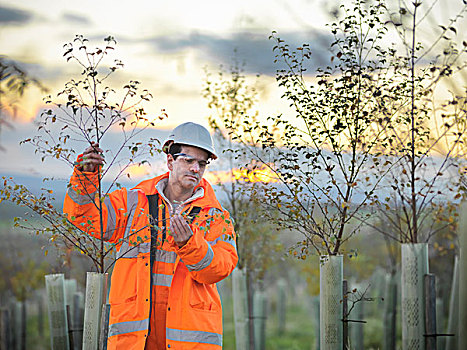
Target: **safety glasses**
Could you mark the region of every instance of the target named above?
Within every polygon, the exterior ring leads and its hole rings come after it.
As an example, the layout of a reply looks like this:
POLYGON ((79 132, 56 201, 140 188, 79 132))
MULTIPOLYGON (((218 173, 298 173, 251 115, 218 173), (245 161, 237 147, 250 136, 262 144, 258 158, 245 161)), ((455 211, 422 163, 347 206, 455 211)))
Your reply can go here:
POLYGON ((174 160, 176 160, 178 158, 183 162, 189 166, 193 165, 196 161, 201 169, 205 169, 210 162, 210 160, 200 160, 196 158, 191 156, 184 153, 177 153, 173 155, 174 160))

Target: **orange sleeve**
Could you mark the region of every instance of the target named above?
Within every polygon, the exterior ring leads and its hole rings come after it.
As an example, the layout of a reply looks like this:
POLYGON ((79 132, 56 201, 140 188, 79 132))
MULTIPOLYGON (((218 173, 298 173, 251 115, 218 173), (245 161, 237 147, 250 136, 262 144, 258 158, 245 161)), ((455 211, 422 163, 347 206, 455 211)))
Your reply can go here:
POLYGON ((127 222, 127 190, 123 189, 114 191, 105 196, 100 205, 98 196, 98 179, 97 172, 82 172, 75 168, 68 187, 64 202, 64 213, 68 215, 69 221, 84 232, 97 238, 101 238, 101 222, 99 212, 100 206, 102 207, 102 231, 105 240, 114 243, 118 243, 123 236, 127 222))

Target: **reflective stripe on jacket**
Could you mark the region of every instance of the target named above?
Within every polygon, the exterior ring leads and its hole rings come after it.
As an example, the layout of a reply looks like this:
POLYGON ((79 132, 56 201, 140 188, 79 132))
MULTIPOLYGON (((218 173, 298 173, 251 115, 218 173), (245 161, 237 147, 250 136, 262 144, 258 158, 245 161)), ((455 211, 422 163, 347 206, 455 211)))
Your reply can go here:
MULTIPOLYGON (((220 298, 215 283, 230 275, 238 260, 235 241, 235 236, 228 212, 223 209, 216 198, 213 189, 207 181, 202 179, 199 185, 204 191, 204 195, 189 203, 182 212, 189 212, 192 206, 196 206, 202 208, 191 225, 194 234, 182 248, 177 247, 172 236, 167 235, 167 240, 170 244, 170 250, 158 258, 171 259, 175 258, 173 276, 167 276, 165 282, 170 286, 166 324, 167 345, 172 349, 222 349, 222 314, 220 298)), ((117 259, 112 274, 109 300, 111 307, 109 329, 108 349, 143 350, 149 328, 151 272, 150 260, 151 234, 149 219, 148 195, 157 193, 156 184, 161 180, 168 177, 168 173, 143 182, 131 190, 123 189, 112 192, 103 200, 103 216, 104 238, 111 243, 117 244, 117 259)), ((87 230, 89 234, 99 238, 99 217, 95 199, 97 175, 93 173, 82 173, 75 170, 70 181, 70 186, 65 197, 64 210, 76 225, 87 230)), ((168 218, 164 221, 159 216, 158 231, 168 227, 168 218)))

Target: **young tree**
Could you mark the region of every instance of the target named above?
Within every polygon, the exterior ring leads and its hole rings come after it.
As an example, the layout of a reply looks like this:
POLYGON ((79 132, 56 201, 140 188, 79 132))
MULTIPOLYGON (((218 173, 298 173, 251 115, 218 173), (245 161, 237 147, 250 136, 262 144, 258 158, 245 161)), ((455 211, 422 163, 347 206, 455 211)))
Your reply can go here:
POLYGON ((226 196, 225 204, 235 220, 234 225, 237 235, 239 258, 238 266, 242 268, 248 266, 256 271, 251 270, 253 280, 262 277, 270 264, 272 256, 266 253, 276 250, 277 246, 276 234, 270 227, 262 232, 257 232, 260 227, 268 226, 266 222, 261 220, 261 212, 253 210, 262 199, 256 195, 256 189, 260 181, 275 181, 274 177, 266 180, 268 175, 255 165, 254 160, 250 159, 244 151, 244 145, 236 141, 232 130, 238 130, 245 115, 256 117, 258 113, 254 107, 257 102, 257 91, 253 84, 249 83, 238 62, 234 62, 231 68, 229 76, 220 68, 216 79, 212 79, 211 75, 207 74, 203 95, 208 101, 208 106, 211 112, 208 118, 211 127, 214 131, 217 140, 225 155, 222 163, 217 164, 219 169, 230 169, 226 172, 221 170, 217 172, 224 176, 218 178, 217 185, 222 189, 226 196))
POLYGON ((285 69, 279 69, 276 78, 280 87, 284 89, 283 98, 288 101, 295 114, 293 118, 280 115, 269 117, 266 123, 256 122, 247 116, 243 120, 242 126, 233 132, 249 146, 250 154, 271 170, 280 182, 276 185, 267 184, 261 188, 266 199, 263 203, 270 208, 279 211, 281 215, 269 219, 284 228, 295 230, 303 234, 304 240, 298 243, 295 254, 304 258, 314 250, 320 254, 337 255, 344 251, 343 244, 360 229, 360 224, 349 225, 355 217, 362 219, 369 215, 368 207, 374 200, 376 184, 381 180, 377 170, 379 153, 377 149, 382 131, 374 138, 374 132, 380 126, 384 129, 390 121, 378 117, 377 95, 381 85, 385 84, 387 69, 384 63, 388 52, 380 43, 387 31, 384 22, 384 1, 377 1, 373 6, 367 7, 364 1, 355 1, 349 9, 342 4, 343 17, 329 26, 334 39, 330 47, 332 54, 328 65, 309 73, 306 65, 314 57, 308 43, 294 50, 273 32, 271 39, 275 41, 276 61, 285 65, 285 69))
MULTIPOLYGON (((208 118, 211 127, 214 131, 216 141, 222 149, 224 155, 222 163, 218 164, 219 173, 217 184, 222 190, 226 197, 224 204, 231 214, 237 236, 237 248, 239 257, 238 266, 240 270, 245 271, 247 284, 248 316, 249 320, 253 321, 253 302, 254 292, 264 288, 261 284, 267 271, 278 257, 282 250, 282 246, 279 241, 277 232, 271 224, 266 221, 257 206, 262 200, 256 191, 258 184, 264 177, 260 170, 256 168, 246 155, 243 145, 235 140, 233 131, 240 127, 244 116, 258 116, 254 106, 257 102, 257 92, 254 84, 250 84, 243 72, 241 65, 236 60, 227 74, 221 67, 215 79, 207 71, 203 95, 207 100, 211 113, 208 118), (221 169, 230 169, 226 171, 221 169)), ((253 322, 249 322, 249 348, 254 349, 254 339, 253 322)), ((211 173, 216 174, 216 170, 211 173)))
POLYGON ((282 98, 289 103, 293 116, 278 115, 268 117, 266 121, 257 121, 245 115, 240 126, 232 134, 244 144, 249 155, 271 171, 279 183, 263 183, 257 189, 264 197, 265 214, 270 221, 285 229, 301 233, 303 237, 291 251, 298 257, 304 259, 310 254, 316 253, 322 256, 320 260, 320 310, 321 348, 328 349, 342 347, 344 342, 343 319, 348 318, 342 307, 345 296, 342 292, 342 254, 346 252, 345 244, 361 227, 366 219, 371 216, 372 206, 377 199, 376 189, 382 177, 378 167, 390 168, 391 162, 380 158, 379 145, 384 142, 384 130, 391 121, 379 116, 378 94, 382 86, 387 84, 388 65, 386 60, 390 52, 382 45, 388 30, 385 24, 385 5, 383 0, 377 0, 369 6, 366 1, 357 0, 348 6, 341 5, 342 14, 330 27, 333 39, 330 46, 331 56, 328 64, 312 72, 308 71, 308 64, 314 58, 309 43, 293 50, 274 31, 270 38, 275 42, 276 61, 281 64, 276 77, 279 87, 284 91, 282 98))
POLYGON ((390 51, 392 59, 389 60, 391 78, 379 97, 380 104, 378 114, 393 121, 384 131, 390 147, 385 144, 381 151, 396 164, 388 173, 385 181, 386 195, 378 203, 380 207, 379 213, 392 230, 381 230, 381 226, 374 225, 375 229, 402 243, 412 243, 427 242, 437 233, 454 224, 458 201, 461 195, 456 185, 459 181, 459 167, 463 162, 465 148, 467 96, 464 88, 454 88, 462 80, 461 75, 464 71, 467 63, 465 59, 466 43, 457 45, 452 37, 458 34, 455 26, 465 12, 466 6, 446 25, 439 25, 438 35, 423 43, 418 40, 418 32, 426 25, 423 21, 431 13, 434 3, 417 1, 412 4, 390 11, 390 22, 399 35, 400 42, 394 44, 390 51))
MULTIPOLYGON (((110 257, 115 244, 104 244, 103 211, 103 203, 110 192, 119 186, 118 181, 127 172, 129 165, 147 163, 145 157, 155 155, 158 140, 152 139, 145 143, 139 140, 147 127, 154 126, 154 121, 147 117, 142 105, 153 97, 148 91, 140 89, 138 81, 131 81, 123 86, 121 90, 114 89, 114 85, 109 81, 114 72, 123 67, 123 63, 116 58, 110 66, 105 62, 113 51, 116 43, 115 39, 110 36, 104 39, 105 47, 90 48, 88 40, 78 34, 73 41, 64 45, 66 60, 78 64, 81 70, 80 76, 69 80, 55 98, 48 96, 45 101, 52 107, 43 111, 38 121, 38 135, 21 142, 33 145, 36 153, 43 161, 50 157, 64 162, 72 168, 84 161, 80 156, 76 157, 76 149, 82 150, 88 146, 99 147, 119 138, 118 145, 105 150, 106 167, 97 172, 97 185, 92 185, 89 173, 82 173, 85 182, 89 181, 91 185, 83 187, 81 195, 95 206, 99 214, 98 227, 94 227, 91 216, 87 225, 78 225, 74 223, 75 217, 68 218, 52 205, 52 190, 46 190, 39 195, 34 195, 24 186, 15 183, 13 179, 4 178, 4 185, 0 192, 3 199, 9 199, 19 205, 27 207, 44 220, 42 226, 17 219, 16 225, 27 228, 38 234, 47 233, 51 235, 51 241, 61 239, 68 248, 72 247, 91 258, 99 272, 105 272, 110 265, 106 266, 106 257, 110 257)), ((130 244, 136 246, 139 242, 133 241, 130 236, 130 244)), ((165 118, 165 112, 159 118, 165 118)))
POLYGON ((389 21, 399 39, 390 47, 389 71, 390 79, 379 95, 379 115, 393 121, 384 131, 387 142, 381 148, 381 152, 395 164, 386 175, 380 197, 378 201, 379 215, 387 228, 371 223, 374 228, 385 235, 403 244, 401 248, 402 321, 403 349, 409 349, 416 345, 422 347, 431 339, 423 337, 428 331, 425 327, 425 320, 434 318, 425 313, 425 304, 423 283, 429 264, 427 244, 436 233, 452 229, 456 221, 457 207, 461 195, 458 185, 458 166, 462 164, 465 147, 464 141, 466 129, 466 88, 456 89, 456 83, 466 66, 465 56, 466 42, 456 44, 457 25, 467 7, 463 5, 458 14, 445 25, 436 26, 438 33, 422 41, 420 35, 437 2, 418 0, 408 4, 400 3, 395 9, 388 8, 389 21))

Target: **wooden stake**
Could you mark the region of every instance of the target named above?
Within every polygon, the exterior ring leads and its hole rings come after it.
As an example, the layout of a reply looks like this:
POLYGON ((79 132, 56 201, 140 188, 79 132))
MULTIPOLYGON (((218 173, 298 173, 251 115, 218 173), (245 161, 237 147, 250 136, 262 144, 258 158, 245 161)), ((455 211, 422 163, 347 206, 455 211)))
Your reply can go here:
POLYGON ((434 274, 425 274, 424 278, 425 300, 425 329, 426 333, 425 348, 427 350, 436 350, 437 348, 436 336, 437 332, 436 321, 436 297, 435 282, 435 278, 434 274))
POLYGON ((283 334, 285 332, 286 324, 286 308, 287 296, 286 292, 287 286, 287 282, 282 278, 280 278, 277 283, 278 298, 277 303, 278 330, 278 334, 283 334))
POLYGON ((396 278, 396 274, 394 271, 386 276, 387 280, 384 304, 384 314, 383 318, 384 326, 383 328, 384 332, 384 337, 383 350, 396 350, 396 329, 397 309, 397 305, 398 287, 396 278))
POLYGON ((10 319, 9 310, 6 308, 1 308, 0 311, 0 350, 9 350, 10 348, 11 343, 10 334, 10 319))
POLYGON ((343 280, 342 283, 342 292, 343 298, 342 302, 343 310, 343 321, 342 319, 343 325, 343 350, 347 350, 349 349, 348 344, 348 339, 349 329, 347 319, 348 321, 348 300, 347 296, 348 288, 348 284, 347 280, 343 280))
POLYGON ((254 338, 255 342, 254 347, 255 350, 265 350, 265 342, 266 336, 265 338, 266 315, 266 306, 267 301, 265 293, 262 291, 255 291, 253 300, 254 334, 254 338))
POLYGON ((73 308, 75 311, 73 317, 73 338, 74 350, 82 350, 83 333, 84 313, 84 297, 82 292, 76 292, 73 297, 73 308))

